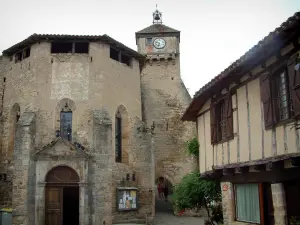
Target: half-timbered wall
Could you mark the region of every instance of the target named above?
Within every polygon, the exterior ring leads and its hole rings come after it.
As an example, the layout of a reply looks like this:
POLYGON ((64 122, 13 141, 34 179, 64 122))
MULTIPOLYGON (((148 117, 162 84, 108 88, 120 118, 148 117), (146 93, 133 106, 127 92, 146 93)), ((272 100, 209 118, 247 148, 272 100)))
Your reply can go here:
MULTIPOLYGON (((291 153, 295 153, 300 151, 300 144, 299 139, 300 135, 300 131, 294 128, 295 120, 288 119, 281 123, 277 118, 279 117, 274 110, 275 105, 271 105, 269 109, 265 106, 265 95, 262 90, 267 91, 261 81, 266 74, 273 75, 282 64, 288 65, 291 61, 287 59, 292 59, 296 50, 293 43, 281 50, 281 58, 276 56, 272 57, 261 65, 255 68, 246 75, 242 77, 239 84, 231 84, 229 88, 223 90, 219 98, 227 99, 231 95, 231 102, 232 108, 231 112, 232 123, 229 119, 226 123, 231 123, 232 128, 226 131, 228 138, 220 138, 214 129, 220 129, 213 126, 215 116, 212 112, 216 101, 213 97, 206 102, 198 114, 197 124, 198 138, 200 145, 200 155, 199 159, 200 173, 212 170, 215 167, 221 167, 230 164, 234 164, 268 158, 291 153), (273 118, 266 117, 271 113, 273 118)), ((294 73, 291 77, 289 74, 289 91, 293 92, 297 86, 297 77, 294 73)), ((273 95, 273 102, 276 102, 276 90, 272 89, 273 95)), ((294 97, 293 102, 299 101, 294 97)), ((273 77, 270 82, 275 82, 273 77)), ((296 104, 295 113, 298 110, 296 104)), ((289 65, 293 70, 293 65, 289 65)))

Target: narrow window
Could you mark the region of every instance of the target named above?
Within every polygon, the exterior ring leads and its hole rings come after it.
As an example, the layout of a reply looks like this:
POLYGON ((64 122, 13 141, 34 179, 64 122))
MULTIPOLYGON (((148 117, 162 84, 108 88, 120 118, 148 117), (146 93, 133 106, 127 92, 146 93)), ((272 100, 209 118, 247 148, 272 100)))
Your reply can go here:
POLYGON ((116 118, 115 125, 115 156, 116 162, 122 162, 122 121, 121 117, 117 116, 116 118))
POLYGON ((20 108, 19 104, 16 103, 12 108, 9 121, 10 131, 9 135, 8 152, 8 157, 11 158, 13 157, 14 145, 15 137, 17 129, 17 124, 19 120, 20 116, 20 108))
POLYGON ((225 101, 222 101, 220 104, 220 132, 221 138, 219 139, 223 140, 227 138, 226 137, 227 133, 226 134, 227 128, 227 119, 225 107, 225 101))
POLYGON ((52 42, 51 45, 51 53, 72 53, 73 45, 73 43, 71 42, 52 42))
POLYGON ((260 212, 259 191, 259 185, 257 184, 236 184, 235 186, 235 190, 236 212, 236 217, 238 221, 254 223, 259 224, 260 222, 260 212))
POLYGON ((75 44, 75 53, 83 53, 81 54, 85 53, 89 53, 89 43, 87 42, 78 42, 76 43, 75 44))
POLYGON ((216 107, 217 131, 217 140, 220 141, 224 140, 226 139, 227 123, 227 119, 225 106, 225 102, 223 99, 222 101, 218 103, 216 107))
POLYGON ((277 107, 277 115, 278 121, 282 121, 287 119, 290 118, 292 108, 290 104, 290 96, 288 88, 288 84, 286 71, 284 71, 279 74, 275 76, 275 88, 276 92, 275 97, 276 101, 275 104, 277 107))
POLYGON ((146 38, 146 44, 147 46, 152 45, 152 38, 146 38))
POLYGON ((23 53, 23 59, 26 58, 30 57, 30 47, 29 47, 25 49, 23 53))
POLYGON ((72 139, 72 111, 61 111, 60 116, 60 133, 61 137, 69 141, 73 140, 72 139))
POLYGON ((15 63, 20 62, 22 59, 22 52, 19 52, 15 54, 15 63))

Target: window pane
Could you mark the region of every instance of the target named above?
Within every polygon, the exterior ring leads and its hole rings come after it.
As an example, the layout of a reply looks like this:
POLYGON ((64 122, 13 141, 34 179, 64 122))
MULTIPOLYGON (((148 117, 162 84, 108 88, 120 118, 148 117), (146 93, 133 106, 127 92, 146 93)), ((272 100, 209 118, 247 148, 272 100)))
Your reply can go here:
POLYGON ((260 216, 259 197, 258 184, 237 184, 239 185, 235 185, 236 191, 236 210, 237 220, 242 221, 249 222, 260 223, 260 216))
POLYGON ((152 38, 146 38, 146 45, 152 45, 152 38))
POLYGON ((121 154, 122 144, 122 121, 120 117, 116 117, 115 126, 115 136, 116 134, 115 143, 115 152, 116 162, 121 162, 121 158, 122 152, 121 154))
POLYGON ((61 112, 60 116, 60 127, 61 137, 70 141, 72 140, 72 112, 61 112))

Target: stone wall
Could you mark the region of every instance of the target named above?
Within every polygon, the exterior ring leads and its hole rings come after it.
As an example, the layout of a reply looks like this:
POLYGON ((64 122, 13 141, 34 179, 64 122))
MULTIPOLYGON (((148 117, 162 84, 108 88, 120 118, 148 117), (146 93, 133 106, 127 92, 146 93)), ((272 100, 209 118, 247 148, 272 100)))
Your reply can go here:
MULTIPOLYGON (((10 154, 10 145, 13 149, 12 124, 11 119, 13 116, 12 112, 13 106, 17 103, 19 106, 21 115, 26 111, 36 112, 36 131, 34 148, 39 149, 51 142, 55 137, 55 130, 59 129, 60 111, 65 102, 72 106, 73 116, 72 133, 73 141, 77 141, 87 147, 87 149, 92 149, 94 139, 93 122, 93 110, 105 107, 113 124, 114 124, 114 116, 118 107, 121 105, 125 106, 129 116, 141 118, 140 74, 138 61, 133 58, 131 67, 109 58, 109 45, 105 43, 90 43, 90 50, 89 54, 50 54, 50 43, 44 42, 32 44, 30 57, 26 58, 20 62, 16 62, 4 56, 0 61, 0 96, 3 82, 3 76, 6 76, 3 114, 0 120, 1 144, 0 173, 7 173, 9 182, 2 183, 0 190, 0 206, 7 207, 12 207, 11 196, 11 181, 13 174, 12 154, 10 154)), ((111 147, 115 145, 114 137, 112 139, 111 147)), ((114 136, 114 125, 112 127, 112 136, 114 136)), ((114 154, 114 146, 111 150, 114 154)), ((2 102, 0 97, 0 106, 2 102)))
POLYGON ((143 116, 148 126, 154 125, 156 134, 155 145, 155 158, 156 178, 161 177, 159 176, 165 177, 173 184, 179 182, 184 175, 196 168, 197 164, 193 158, 187 155, 185 143, 196 135, 195 123, 182 122, 180 118, 182 114, 190 102, 191 99, 180 77, 180 61, 178 55, 174 61, 169 60, 166 64, 165 61, 153 61, 153 64, 146 63, 145 67, 142 72, 141 80, 142 88, 143 116))

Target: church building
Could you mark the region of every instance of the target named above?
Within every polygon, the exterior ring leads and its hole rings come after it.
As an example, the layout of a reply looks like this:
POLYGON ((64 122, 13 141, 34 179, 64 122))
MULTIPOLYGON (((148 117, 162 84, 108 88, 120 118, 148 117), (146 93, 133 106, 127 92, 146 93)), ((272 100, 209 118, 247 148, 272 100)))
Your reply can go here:
POLYGON ((194 137, 196 128, 193 123, 181 121, 181 115, 192 100, 180 76, 180 31, 170 28, 162 23, 162 15, 157 9, 153 14, 153 24, 135 34, 138 52, 106 35, 73 35, 35 34, 3 51, 0 61, 0 148, 0 207, 13 208, 13 225, 64 225, 68 224, 81 225, 109 225, 121 222, 134 222, 151 223, 155 215, 155 183, 158 178, 163 177, 173 185, 179 182, 184 175, 195 169, 197 162, 185 152, 185 142, 194 137))

